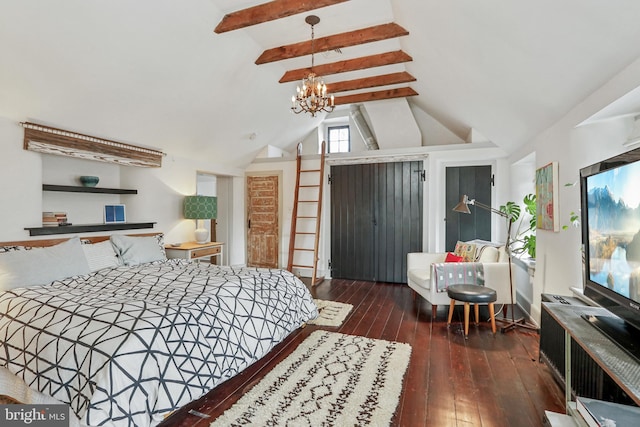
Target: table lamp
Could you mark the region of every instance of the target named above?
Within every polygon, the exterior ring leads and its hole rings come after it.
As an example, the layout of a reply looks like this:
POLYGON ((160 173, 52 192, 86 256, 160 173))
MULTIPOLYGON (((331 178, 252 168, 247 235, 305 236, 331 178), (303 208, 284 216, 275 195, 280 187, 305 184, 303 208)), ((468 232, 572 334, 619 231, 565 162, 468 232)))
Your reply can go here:
POLYGON ((186 196, 184 202, 184 217, 187 219, 196 219, 196 225, 195 236, 196 242, 202 244, 207 242, 209 233, 208 231, 200 221, 207 219, 215 219, 217 215, 217 198, 209 196, 186 196))

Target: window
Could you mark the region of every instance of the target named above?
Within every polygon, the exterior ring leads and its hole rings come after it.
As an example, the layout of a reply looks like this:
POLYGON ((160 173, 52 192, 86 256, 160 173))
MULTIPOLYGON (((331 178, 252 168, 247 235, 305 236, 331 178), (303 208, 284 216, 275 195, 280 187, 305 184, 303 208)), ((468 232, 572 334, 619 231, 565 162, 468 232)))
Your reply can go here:
POLYGON ((328 153, 341 153, 350 152, 350 130, 348 125, 340 126, 328 127, 328 153))

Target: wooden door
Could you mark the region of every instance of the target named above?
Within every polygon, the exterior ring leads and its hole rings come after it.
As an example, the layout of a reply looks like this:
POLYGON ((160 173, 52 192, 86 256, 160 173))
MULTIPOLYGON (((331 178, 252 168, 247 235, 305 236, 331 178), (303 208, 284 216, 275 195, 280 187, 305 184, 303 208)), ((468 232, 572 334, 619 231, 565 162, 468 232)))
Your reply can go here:
POLYGON ((458 240, 465 241, 476 239, 491 241, 491 213, 486 210, 469 205, 471 214, 464 214, 451 211, 460 201, 461 196, 466 194, 469 198, 490 206, 492 205, 491 200, 492 174, 490 165, 482 165, 482 166, 446 167, 446 196, 445 204, 446 208, 445 219, 446 223, 445 232, 445 251, 453 251, 458 240))
POLYGON ((375 217, 374 213, 373 170, 373 165, 369 164, 362 165, 332 166, 330 174, 331 214, 331 277, 371 281, 375 280, 374 261, 374 251, 375 244, 373 232, 375 217))
POLYGON ((247 265, 252 267, 275 268, 279 267, 279 206, 278 190, 279 190, 278 176, 247 176, 247 224, 248 228, 247 237, 247 265))
POLYGON ((418 252, 422 250, 422 222, 423 200, 422 162, 418 161, 404 162, 335 166, 331 168, 331 272, 333 278, 341 278, 383 282, 406 283, 406 256, 408 252, 418 252))

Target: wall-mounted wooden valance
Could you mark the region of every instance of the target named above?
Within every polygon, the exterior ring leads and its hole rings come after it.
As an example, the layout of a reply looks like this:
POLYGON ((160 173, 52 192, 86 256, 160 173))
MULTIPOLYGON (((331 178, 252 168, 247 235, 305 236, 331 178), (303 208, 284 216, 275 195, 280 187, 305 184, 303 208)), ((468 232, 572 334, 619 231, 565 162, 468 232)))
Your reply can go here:
POLYGON ((161 167, 162 158, 164 154, 158 150, 142 147, 95 137, 23 121, 21 124, 25 130, 24 139, 24 149, 49 154, 60 155, 130 166, 151 167, 161 167))

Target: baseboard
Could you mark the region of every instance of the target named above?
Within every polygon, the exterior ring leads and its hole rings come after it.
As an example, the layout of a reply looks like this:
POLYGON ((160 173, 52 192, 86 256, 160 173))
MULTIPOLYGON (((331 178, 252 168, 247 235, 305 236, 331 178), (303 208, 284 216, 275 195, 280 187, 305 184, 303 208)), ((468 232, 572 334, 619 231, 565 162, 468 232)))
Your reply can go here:
MULTIPOLYGON (((532 306, 532 311, 529 316, 534 319, 540 319, 541 315, 541 307, 537 306, 533 305, 535 306, 532 306)), ((538 325, 538 323, 534 321, 532 322, 538 325)))
POLYGON ((521 312, 525 314, 525 321, 533 325, 537 328, 540 328, 539 324, 535 320, 531 313, 535 308, 534 304, 531 301, 516 290, 516 304, 521 312), (526 309, 519 301, 524 301, 529 305, 529 309, 526 309))
MULTIPOLYGON (((534 326, 539 330, 540 329, 540 325, 535 320, 532 316, 532 314, 526 311, 520 304, 516 303, 516 304, 521 311, 525 314, 525 321, 530 324, 534 326)), ((532 305, 532 307, 531 305, 532 311, 536 308, 532 305)))

